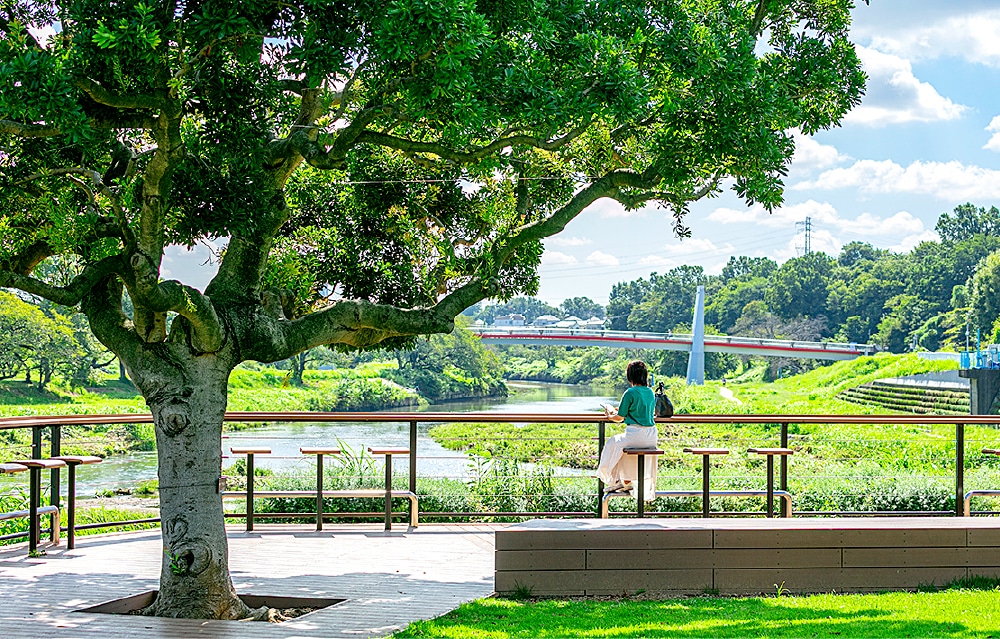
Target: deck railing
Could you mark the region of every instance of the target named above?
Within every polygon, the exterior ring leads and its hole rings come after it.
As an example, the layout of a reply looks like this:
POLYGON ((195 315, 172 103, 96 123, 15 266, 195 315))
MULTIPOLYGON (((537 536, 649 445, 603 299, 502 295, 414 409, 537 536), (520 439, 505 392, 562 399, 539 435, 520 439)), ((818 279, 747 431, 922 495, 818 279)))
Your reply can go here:
MULTIPOLYGON (((670 448, 663 442, 673 437, 670 425, 709 428, 721 425, 771 425, 766 435, 755 446, 796 447, 795 426, 814 425, 835 428, 842 425, 869 425, 873 434, 881 427, 904 426, 931 428, 945 426, 953 430, 954 457, 941 460, 942 466, 954 466, 954 510, 864 511, 869 515, 962 515, 966 494, 965 476, 966 450, 978 450, 984 446, 993 445, 1000 439, 981 442, 965 442, 967 425, 1000 427, 1000 416, 862 415, 805 415, 679 414, 661 421, 661 448, 670 448)), ((395 445, 408 445, 408 491, 418 494, 418 470, 422 456, 418 444, 418 425, 443 423, 588 424, 594 426, 588 439, 593 441, 595 456, 599 454, 608 435, 608 425, 602 414, 445 413, 422 412, 418 413, 364 412, 338 413, 313 412, 228 412, 225 417, 226 422, 251 423, 281 423, 286 422, 407 424, 409 437, 395 445)), ((121 414, 117 415, 73 415, 0 418, 0 430, 29 429, 32 433, 30 448, 24 455, 37 459, 46 457, 45 442, 48 456, 61 455, 63 427, 84 425, 148 424, 153 421, 150 414, 121 414)), ((536 516, 593 517, 600 513, 603 486, 595 478, 593 509, 537 512, 433 511, 421 509, 420 518, 499 517, 536 516)), ((49 505, 59 505, 61 497, 60 471, 49 470, 49 505)), ((789 491, 789 459, 781 456, 777 470, 776 487, 782 491, 789 491)), ((258 518, 315 517, 315 512, 256 514, 258 518)), ((859 512, 831 510, 803 512, 797 508, 795 514, 852 515, 859 512)), ((238 431, 226 434, 231 445, 242 437, 253 437, 253 431, 238 431)), ((701 510, 686 512, 646 512, 650 514, 698 516, 701 510)), ((351 517, 382 517, 382 512, 350 513, 351 517)), ((42 499, 40 488, 29 497, 36 507, 42 499)), ((102 527, 126 525, 135 521, 98 524, 102 527)), ((231 517, 245 517, 245 513, 227 513, 231 517)), ((1000 486, 976 486, 980 489, 996 489, 1000 486)), ((678 448, 691 443, 675 440, 678 448)), ((932 435, 939 441, 943 437, 939 432, 932 435)), ((267 456, 258 461, 266 464, 267 456)), ((988 511, 972 511, 981 514, 988 511)))

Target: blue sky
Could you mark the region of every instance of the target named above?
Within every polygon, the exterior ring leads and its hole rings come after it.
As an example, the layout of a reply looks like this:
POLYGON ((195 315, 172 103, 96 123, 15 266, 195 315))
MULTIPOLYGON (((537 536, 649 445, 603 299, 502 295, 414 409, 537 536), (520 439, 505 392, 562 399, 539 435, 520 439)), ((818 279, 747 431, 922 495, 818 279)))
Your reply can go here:
POLYGON ((687 220, 693 236, 682 241, 671 236, 667 211, 651 208, 627 214, 617 203, 602 201, 593 205, 556 237, 546 241, 539 297, 552 304, 582 294, 604 304, 615 282, 631 280, 683 264, 699 265, 716 275, 731 255, 766 256, 781 262, 800 254, 804 238, 795 223, 812 218, 811 248, 836 255, 844 244, 858 240, 897 251, 907 251, 920 241, 938 239, 934 229, 938 216, 967 201, 986 207, 1000 202, 1000 2, 977 0, 874 0, 854 10, 852 35, 869 76, 867 95, 860 106, 849 114, 840 128, 797 139, 797 153, 786 183, 785 206, 770 215, 759 207, 748 208, 728 190, 719 197, 695 203, 687 220))
MULTIPOLYGON (((938 239, 934 229, 938 216, 967 201, 984 206, 1000 205, 1000 1, 995 0, 874 0, 855 9, 852 34, 870 79, 863 104, 849 114, 840 128, 798 139, 796 156, 786 183, 785 206, 769 215, 759 207, 748 208, 728 190, 716 198, 695 203, 687 220, 693 236, 682 241, 672 236, 667 212, 654 208, 626 213, 617 203, 600 200, 574 220, 561 235, 546 240, 539 297, 555 306, 567 297, 586 296, 606 304, 612 285, 685 264, 702 265, 708 273, 717 274, 731 255, 766 256, 781 262, 800 254, 804 238, 795 223, 812 218, 811 248, 836 256, 843 244, 858 240, 897 251, 907 251, 921 241, 938 239)), ((164 277, 176 277, 202 287, 212 270, 198 267, 210 257, 206 247, 191 252, 172 248, 164 262, 164 277)))

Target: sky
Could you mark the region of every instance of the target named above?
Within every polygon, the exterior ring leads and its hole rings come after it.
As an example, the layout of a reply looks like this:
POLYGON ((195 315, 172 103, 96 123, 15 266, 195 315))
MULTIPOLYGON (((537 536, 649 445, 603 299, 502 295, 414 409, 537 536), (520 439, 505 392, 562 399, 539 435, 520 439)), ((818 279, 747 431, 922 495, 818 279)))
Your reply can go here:
POLYGON ((796 153, 786 184, 784 206, 769 215, 761 206, 748 207, 728 189, 719 197, 694 203, 686 222, 693 234, 683 241, 671 236, 668 211, 651 207, 628 213, 617 203, 599 200, 570 224, 563 233, 546 241, 538 297, 554 305, 569 297, 586 296, 605 305, 613 285, 686 264, 702 266, 709 274, 719 274, 731 255, 766 256, 780 263, 803 253, 805 239, 801 223, 811 218, 810 249, 836 256, 845 243, 861 241, 903 253, 922 241, 939 239, 933 228, 940 215, 967 201, 985 207, 1000 205, 1000 2, 980 0, 871 0, 871 7, 860 3, 853 13, 852 37, 869 78, 863 103, 847 115, 841 127, 808 137, 796 136, 796 153))
MULTIPOLYGON (((796 153, 786 182, 785 205, 770 215, 760 206, 748 207, 730 191, 693 204, 686 222, 693 234, 683 241, 673 236, 668 211, 654 207, 628 212, 611 200, 598 201, 573 220, 561 234, 545 241, 538 297, 554 306, 571 297, 584 296, 606 305, 613 285, 686 264, 702 266, 708 274, 718 274, 731 256, 769 257, 780 263, 804 253, 803 221, 811 219, 810 249, 836 256, 844 244, 862 240, 878 247, 905 253, 921 241, 939 239, 934 229, 938 216, 965 202, 987 207, 1000 204, 1000 3, 996 0, 874 0, 853 10, 852 36, 869 78, 863 103, 848 114, 840 127, 808 137, 796 135, 796 153)), ((211 268, 200 267, 211 254, 201 246, 193 252, 172 248, 163 263, 163 277, 178 277, 200 287, 207 283, 211 268)))

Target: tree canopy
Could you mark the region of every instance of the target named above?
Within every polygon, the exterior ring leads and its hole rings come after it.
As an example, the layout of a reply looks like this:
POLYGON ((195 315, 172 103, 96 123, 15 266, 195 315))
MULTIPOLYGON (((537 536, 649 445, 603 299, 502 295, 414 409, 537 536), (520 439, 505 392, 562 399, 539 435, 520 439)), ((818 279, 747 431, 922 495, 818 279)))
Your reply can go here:
POLYGON ((656 202, 672 212, 674 232, 684 234, 687 205, 729 183, 746 203, 779 206, 796 128, 808 134, 833 126, 861 99, 865 77, 848 35, 850 0, 510 0, 388 0, 382 3, 314 0, 35 2, 4 0, 0 13, 0 283, 67 306, 80 305, 98 339, 121 359, 152 409, 157 429, 165 555, 156 614, 229 617, 246 615, 228 579, 217 460, 227 374, 242 360, 277 361, 318 345, 390 346, 419 334, 451 331, 455 316, 482 299, 535 293, 543 239, 553 235, 599 198, 613 198, 630 209, 656 202), (204 291, 161 275, 165 246, 219 241, 218 272, 204 291), (69 254, 77 258, 82 269, 68 282, 51 281, 37 270, 48 258, 69 254))

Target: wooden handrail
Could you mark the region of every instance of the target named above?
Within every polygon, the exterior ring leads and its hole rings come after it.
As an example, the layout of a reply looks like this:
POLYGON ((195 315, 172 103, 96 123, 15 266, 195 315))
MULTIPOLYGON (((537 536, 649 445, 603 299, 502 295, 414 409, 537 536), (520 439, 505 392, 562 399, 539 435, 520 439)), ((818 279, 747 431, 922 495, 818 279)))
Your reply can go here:
MULTIPOLYGON (((599 423, 608 421, 603 413, 547 414, 465 412, 459 413, 425 412, 408 413, 396 412, 309 412, 305 411, 259 412, 230 411, 225 414, 225 422, 383 422, 459 423, 468 422, 495 423, 599 423)), ((979 424, 1000 425, 1000 415, 856 415, 776 414, 676 414, 672 417, 656 419, 657 423, 714 424, 740 423, 745 424, 777 423, 800 424, 885 424, 930 425, 979 424)), ((0 418, 0 430, 65 425, 143 424, 154 422, 150 413, 137 414, 79 415, 62 415, 0 418)))

